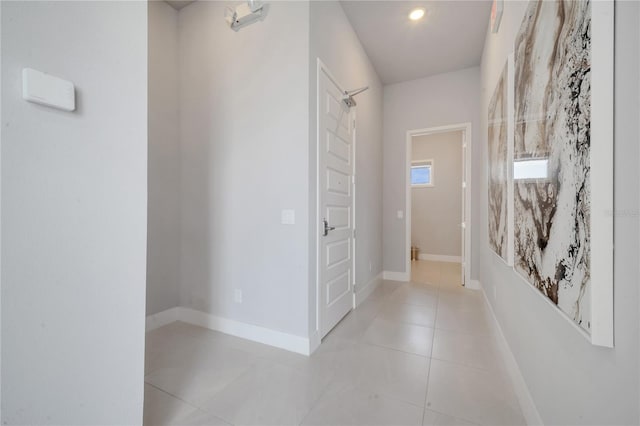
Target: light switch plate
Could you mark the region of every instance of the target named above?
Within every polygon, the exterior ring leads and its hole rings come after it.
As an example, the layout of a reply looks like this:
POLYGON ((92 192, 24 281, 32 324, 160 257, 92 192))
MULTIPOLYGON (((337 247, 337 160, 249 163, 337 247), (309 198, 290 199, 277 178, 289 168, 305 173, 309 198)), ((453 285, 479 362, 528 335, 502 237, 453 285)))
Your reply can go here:
POLYGON ((291 225, 295 224, 295 210, 289 209, 283 209, 281 213, 281 223, 287 225, 291 225))
POLYGON ((401 210, 397 210, 397 218, 399 219, 403 219, 404 217, 404 212, 401 210))
POLYGON ((75 89, 73 83, 30 68, 24 68, 22 72, 23 94, 23 99, 35 103, 67 111, 75 111, 75 89))

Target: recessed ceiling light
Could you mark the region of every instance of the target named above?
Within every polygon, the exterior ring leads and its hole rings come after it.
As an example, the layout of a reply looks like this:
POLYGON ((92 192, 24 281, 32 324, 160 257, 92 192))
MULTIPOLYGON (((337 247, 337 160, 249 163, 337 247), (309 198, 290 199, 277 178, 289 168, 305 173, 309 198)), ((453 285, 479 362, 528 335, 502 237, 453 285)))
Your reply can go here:
POLYGON ((423 8, 418 8, 413 10, 412 10, 409 15, 409 19, 413 20, 414 21, 418 20, 424 17, 425 13, 425 9, 423 8))

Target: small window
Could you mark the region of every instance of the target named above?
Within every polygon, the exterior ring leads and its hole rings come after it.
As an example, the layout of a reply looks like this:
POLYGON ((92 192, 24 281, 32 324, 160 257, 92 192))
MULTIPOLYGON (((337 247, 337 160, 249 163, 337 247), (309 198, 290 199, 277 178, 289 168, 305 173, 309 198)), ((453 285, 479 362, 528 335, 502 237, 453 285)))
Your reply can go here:
POLYGON ((420 161, 413 161, 411 167, 411 187, 429 187, 434 186, 433 181, 433 160, 422 160, 420 161))

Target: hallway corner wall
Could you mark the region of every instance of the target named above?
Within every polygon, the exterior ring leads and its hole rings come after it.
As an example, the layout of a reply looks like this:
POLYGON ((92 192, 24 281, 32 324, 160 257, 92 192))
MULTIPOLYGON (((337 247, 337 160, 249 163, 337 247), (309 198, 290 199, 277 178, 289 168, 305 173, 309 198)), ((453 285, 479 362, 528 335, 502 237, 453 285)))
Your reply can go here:
POLYGON ((180 157, 180 305, 217 317, 306 338, 308 334, 308 180, 309 4, 305 2, 270 2, 266 18, 236 31, 230 29, 224 18, 225 8, 234 3, 199 1, 184 7, 178 14, 180 157), (283 225, 280 218, 283 209, 295 209, 295 225, 283 225))
POLYGON ((152 315, 179 305, 180 229, 180 167, 178 69, 178 12, 164 1, 150 1, 148 5, 148 173, 147 286, 146 315, 152 315))
POLYGON ((144 333, 147 202, 147 2, 40 2, 2 1, 2 50, 1 242, 2 362, 2 424, 141 424, 143 419, 144 333), (76 111, 67 112, 24 101, 22 97, 22 69, 28 67, 71 81, 76 87, 76 111))
MULTIPOLYGON (((480 217, 479 271, 481 283, 542 419, 545 424, 639 424, 639 352, 638 317, 640 272, 637 267, 640 256, 639 236, 640 180, 638 169, 640 129, 637 124, 640 111, 638 101, 639 88, 640 26, 640 5, 636 2, 615 2, 615 64, 614 171, 615 175, 614 196, 615 249, 614 260, 614 302, 615 348, 595 347, 575 330, 574 326, 533 288, 493 253, 488 244, 487 225, 487 169, 483 166, 480 184, 474 190, 481 201, 478 210, 480 217)), ((528 2, 504 2, 504 12, 498 34, 487 33, 481 68, 482 90, 480 141, 482 166, 487 162, 487 110, 489 99, 513 45, 528 2)))

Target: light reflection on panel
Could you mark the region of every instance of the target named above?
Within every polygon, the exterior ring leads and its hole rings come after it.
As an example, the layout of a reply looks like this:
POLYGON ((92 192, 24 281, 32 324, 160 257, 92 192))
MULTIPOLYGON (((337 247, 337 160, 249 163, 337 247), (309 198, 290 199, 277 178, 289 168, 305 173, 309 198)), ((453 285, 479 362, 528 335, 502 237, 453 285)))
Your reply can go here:
POLYGON ((526 160, 515 160, 513 166, 513 174, 514 180, 537 179, 546 179, 548 176, 548 159, 538 159, 532 160, 528 159, 526 160))

